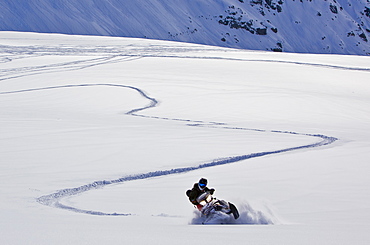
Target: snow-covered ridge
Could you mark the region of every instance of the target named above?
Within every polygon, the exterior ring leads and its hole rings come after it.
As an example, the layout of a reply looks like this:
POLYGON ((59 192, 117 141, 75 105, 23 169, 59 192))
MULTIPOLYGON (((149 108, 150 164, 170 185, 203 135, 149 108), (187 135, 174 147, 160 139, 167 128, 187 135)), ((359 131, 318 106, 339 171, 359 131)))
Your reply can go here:
POLYGON ((75 0, 52 1, 44 0, 30 1, 22 0, 18 1, 2 0, 0 30, 74 34, 104 35, 113 36, 138 37, 189 42, 238 48, 294 52, 327 53, 369 55, 370 51, 370 4, 368 0, 329 0, 323 1, 301 0, 224 0, 216 1, 210 0, 194 1, 172 0, 154 0, 150 1, 138 0, 109 0, 105 1, 75 0))

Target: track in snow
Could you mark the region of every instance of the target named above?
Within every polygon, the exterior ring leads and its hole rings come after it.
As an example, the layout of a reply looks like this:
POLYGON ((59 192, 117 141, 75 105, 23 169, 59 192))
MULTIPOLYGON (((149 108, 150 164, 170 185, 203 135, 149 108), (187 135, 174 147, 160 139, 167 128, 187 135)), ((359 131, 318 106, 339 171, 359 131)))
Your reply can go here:
MULTIPOLYGON (((196 166, 183 167, 166 170, 135 174, 112 180, 102 180, 74 188, 64 189, 54 193, 37 198, 37 202, 44 205, 63 209, 79 213, 94 215, 117 216, 127 216, 133 214, 127 213, 107 213, 96 211, 79 209, 74 207, 65 205, 61 203, 61 199, 109 185, 131 181, 188 172, 211 167, 228 164, 253 158, 299 150, 319 147, 334 143, 338 138, 326 136, 321 134, 307 134, 287 131, 254 129, 241 127, 234 127, 228 126, 224 123, 199 121, 187 119, 148 116, 138 113, 144 110, 158 106, 158 101, 148 95, 142 90, 136 87, 116 84, 102 83, 100 84, 63 85, 4 92, 0 92, 0 94, 12 94, 64 88, 86 87, 97 86, 107 86, 134 90, 149 102, 146 106, 133 109, 125 114, 133 116, 149 118, 160 120, 179 121, 185 122, 187 126, 202 127, 208 127, 233 130, 254 131, 265 133, 290 134, 311 137, 318 139, 319 141, 315 143, 293 147, 272 151, 265 151, 254 153, 229 157, 222 159, 212 160, 196 166)), ((96 52, 109 54, 108 56, 76 61, 40 66, 34 66, 0 70, 0 81, 45 73, 82 69, 103 64, 121 62, 146 57, 156 57, 179 58, 229 60, 245 62, 261 62, 286 63, 293 64, 345 70, 355 70, 365 72, 370 72, 369 68, 356 68, 330 65, 277 60, 261 60, 214 57, 187 56, 183 54, 171 55, 163 54, 162 50, 177 52, 181 53, 185 51, 196 51, 198 48, 180 47, 152 46, 150 47, 144 47, 131 51, 124 48, 121 50, 118 49, 112 53, 112 49, 107 50, 91 49, 73 49, 69 51, 65 49, 57 50, 53 47, 39 48, 41 47, 34 48, 30 51, 27 47, 19 47, 15 53, 14 47, 9 48, 9 53, 16 55, 13 58, 18 59, 24 55, 29 55, 30 52, 35 56, 75 54, 81 52, 82 55, 94 55, 96 52)), ((3 57, 2 62, 12 62, 12 58, 3 57)))
POLYGON ((121 183, 136 180, 144 179, 175 174, 188 172, 211 167, 228 164, 253 158, 276 154, 298 150, 318 147, 330 144, 338 139, 320 134, 305 134, 296 132, 272 130, 272 131, 239 127, 230 127, 223 123, 199 121, 184 119, 159 117, 147 116, 142 114, 138 114, 138 112, 151 108, 156 107, 158 103, 156 99, 149 96, 142 90, 136 87, 116 84, 91 84, 69 85, 46 87, 7 92, 0 92, 0 94, 9 94, 31 92, 64 88, 88 87, 97 86, 107 86, 130 89, 134 90, 139 93, 142 97, 149 101, 149 104, 143 107, 133 109, 126 113, 129 115, 154 119, 180 121, 187 123, 187 126, 220 128, 224 129, 250 131, 255 131, 269 133, 273 133, 297 135, 317 138, 320 140, 315 143, 293 147, 272 151, 265 151, 243 155, 233 156, 208 162, 195 166, 177 168, 166 170, 149 172, 126 176, 118 179, 97 181, 76 188, 64 189, 54 193, 37 198, 37 202, 44 205, 63 209, 79 213, 83 213, 93 215, 118 216, 127 216, 133 214, 127 213, 107 213, 96 211, 79 209, 74 207, 65 205, 60 202, 63 198, 68 197, 92 190, 113 184, 121 183))

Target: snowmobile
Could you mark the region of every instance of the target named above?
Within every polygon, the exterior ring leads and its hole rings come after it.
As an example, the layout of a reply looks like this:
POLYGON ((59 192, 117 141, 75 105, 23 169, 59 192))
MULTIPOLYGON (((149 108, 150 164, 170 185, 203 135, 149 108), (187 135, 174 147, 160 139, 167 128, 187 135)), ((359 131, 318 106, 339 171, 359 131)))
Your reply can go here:
POLYGON ((239 218, 239 213, 235 205, 229 202, 227 202, 223 200, 219 200, 212 196, 209 192, 205 192, 197 198, 197 202, 200 204, 198 208, 200 211, 204 219, 203 224, 212 223, 220 223, 227 222, 227 220, 233 217, 235 220, 239 218))

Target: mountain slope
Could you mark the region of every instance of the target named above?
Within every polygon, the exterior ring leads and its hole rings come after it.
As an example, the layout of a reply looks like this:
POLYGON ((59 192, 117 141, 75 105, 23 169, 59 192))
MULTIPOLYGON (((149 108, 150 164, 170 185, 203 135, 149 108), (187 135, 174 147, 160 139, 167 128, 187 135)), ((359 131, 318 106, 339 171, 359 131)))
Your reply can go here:
POLYGON ((228 0, 214 1, 210 0, 194 1, 172 0, 153 0, 149 1, 139 0, 61 0, 56 2, 45 0, 20 0, 15 2, 11 0, 0 0, 1 5, 0 14, 0 30, 13 31, 49 32, 58 33, 138 37, 189 42, 212 45, 251 49, 296 52, 329 53, 370 55, 370 0, 327 0, 323 1, 301 0, 228 0))

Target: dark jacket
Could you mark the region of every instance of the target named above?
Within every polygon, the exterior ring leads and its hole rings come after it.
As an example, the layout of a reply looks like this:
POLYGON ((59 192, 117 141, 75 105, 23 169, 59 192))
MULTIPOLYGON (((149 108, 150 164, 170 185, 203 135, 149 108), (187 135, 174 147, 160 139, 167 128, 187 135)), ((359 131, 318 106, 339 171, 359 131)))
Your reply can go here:
POLYGON ((192 189, 187 191, 186 193, 189 198, 189 201, 195 205, 199 204, 198 203, 196 200, 200 195, 206 192, 208 192, 212 194, 216 190, 214 189, 210 189, 207 187, 206 187, 202 190, 199 188, 198 183, 195 183, 192 189))

